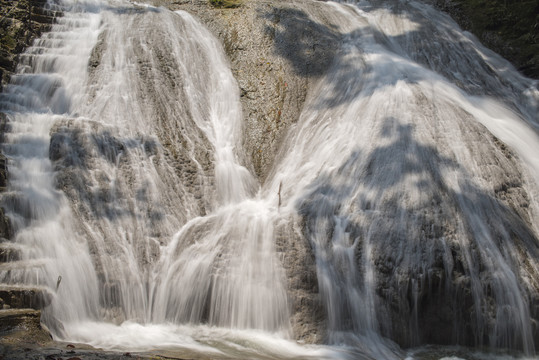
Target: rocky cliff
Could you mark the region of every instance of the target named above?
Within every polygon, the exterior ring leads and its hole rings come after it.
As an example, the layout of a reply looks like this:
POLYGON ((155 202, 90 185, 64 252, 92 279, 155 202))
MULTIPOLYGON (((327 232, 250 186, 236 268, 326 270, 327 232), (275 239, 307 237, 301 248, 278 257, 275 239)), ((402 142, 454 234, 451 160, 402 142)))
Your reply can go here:
MULTIPOLYGON (((189 1, 159 2, 175 10, 185 10, 193 13, 222 40, 231 63, 231 68, 241 88, 241 100, 244 113, 244 147, 250 156, 255 172, 263 185, 266 178, 271 177, 273 164, 281 158, 279 151, 289 129, 295 125, 301 111, 309 88, 324 74, 332 59, 340 40, 329 30, 336 26, 324 13, 321 2, 305 3, 285 1, 245 1, 241 6, 233 8, 221 8, 212 6, 209 1, 189 1)), ((323 341, 326 317, 318 302, 318 288, 310 246, 302 240, 302 236, 295 236, 300 229, 280 229, 282 235, 277 238, 277 248, 282 251, 282 259, 287 275, 294 314, 294 332, 298 340, 312 342, 323 341)), ((524 13, 518 28, 509 30, 504 24, 514 18, 514 14, 505 18, 502 10, 491 20, 499 22, 501 30, 495 30, 479 18, 484 15, 469 2, 431 1, 433 5, 449 13, 466 28, 473 31, 483 42, 512 61, 519 70, 531 77, 537 77, 538 54, 532 29, 526 25, 536 18, 532 2, 521 2, 513 11, 524 13)), ((453 318, 439 320, 438 309, 434 309, 425 312, 420 320, 421 326, 427 328, 434 323, 446 322, 451 325, 453 318)), ((436 336, 426 334, 427 340, 434 343, 444 343, 451 340, 451 326, 447 327, 447 332, 436 336)), ((446 295, 436 292, 429 301, 434 304, 446 295)), ((403 346, 413 341, 405 336, 396 340, 403 346)), ((396 327, 406 328, 409 323, 405 320, 396 327)), ((495 3, 490 3, 488 11, 495 11, 495 3)), ((408 319, 400 314, 394 313, 395 318, 408 319)), ((458 304, 471 300, 463 297, 458 304)), ((497 4, 499 10, 503 4, 497 4)))
MULTIPOLYGON (((245 147, 252 159, 255 173, 263 180, 267 175, 288 127, 296 121, 304 101, 308 84, 319 76, 331 59, 334 42, 311 22, 305 20, 305 14, 294 10, 288 6, 289 1, 279 0, 269 2, 245 1, 232 8, 221 8, 206 0, 152 0, 153 4, 174 9, 184 9, 197 15, 224 43, 234 73, 240 85, 245 118, 245 147)), ((450 14, 465 28, 473 32, 488 46, 499 52, 515 64, 517 68, 530 77, 539 78, 539 64, 538 23, 539 3, 535 0, 522 0, 509 5, 501 0, 491 2, 454 0, 426 0, 450 14)), ((6 84, 17 65, 18 55, 38 36, 49 28, 56 14, 47 9, 46 0, 1 0, 0 5, 3 15, 0 20, 0 78, 2 87, 6 84)), ((5 186, 7 162, 2 156, 1 163, 1 187, 5 186)))
POLYGON ((452 16, 462 28, 471 32, 479 38, 483 44, 500 54, 514 64, 517 69, 527 76, 535 79, 539 79, 539 0, 519 0, 515 1, 497 0, 432 0, 435 5, 452 16))
MULTIPOLYGON (((232 70, 240 85, 245 122, 245 148, 251 156, 255 172, 262 181, 267 177, 286 131, 297 119, 302 108, 309 85, 323 74, 330 62, 337 45, 336 39, 309 18, 309 11, 297 11, 297 5, 285 0, 263 1, 242 1, 239 6, 229 7, 213 6, 214 2, 206 0, 153 0, 154 5, 167 7, 173 10, 183 9, 193 13, 220 38, 230 59, 232 70)), ((475 34, 484 44, 508 59, 524 74, 533 78, 539 78, 539 2, 535 0, 521 0, 510 5, 501 0, 492 1, 452 0, 423 0, 450 14, 464 28, 475 34)), ((321 25, 326 20, 320 19, 321 25)))
MULTIPOLYGON (((330 32, 331 22, 325 18, 322 11, 314 11, 317 2, 305 8, 298 2, 292 6, 289 1, 245 1, 240 7, 226 8, 214 7, 208 0, 154 0, 155 5, 166 6, 174 10, 185 10, 196 15, 221 39, 230 61, 232 70, 239 84, 244 115, 244 146, 251 159, 252 169, 262 183, 271 174, 274 161, 279 158, 279 149, 287 134, 287 130, 295 124, 303 107, 309 86, 322 76, 332 58, 337 42, 330 32), (320 24, 328 24, 324 28, 320 24)), ((309 343, 322 341, 325 317, 318 303, 318 292, 312 252, 300 233, 302 229, 286 226, 278 229, 277 248, 281 253, 293 299, 295 333, 298 339, 309 343)), ((44 1, 1 1, 2 12, 9 15, 2 18, 2 49, 1 60, 3 81, 13 72, 17 61, 16 56, 40 32, 45 30, 53 19, 42 7, 44 1)), ((463 2, 437 1, 436 5, 450 12, 464 24, 473 27, 463 2)), ((521 62, 516 65, 528 75, 537 77, 536 66, 532 63, 538 52, 531 46, 531 66, 521 62)), ((6 161, 0 159, 0 168, 5 171, 0 177, 0 186, 6 186, 6 161)), ((4 233, 9 234, 9 224, 6 224, 4 233)))

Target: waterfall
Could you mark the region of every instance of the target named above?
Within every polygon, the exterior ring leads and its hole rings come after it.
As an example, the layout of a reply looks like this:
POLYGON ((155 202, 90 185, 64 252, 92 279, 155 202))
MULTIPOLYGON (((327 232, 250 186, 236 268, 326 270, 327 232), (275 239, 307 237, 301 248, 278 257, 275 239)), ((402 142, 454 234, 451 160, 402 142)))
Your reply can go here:
POLYGON ((54 317, 61 321, 68 319, 78 321, 97 316, 99 304, 94 294, 98 293, 98 282, 86 240, 72 220, 72 213, 66 195, 58 188, 54 175, 54 166, 49 157, 50 132, 54 124, 69 117, 69 110, 82 100, 79 95, 85 79, 87 61, 99 31, 99 16, 95 13, 84 14, 76 12, 66 12, 64 17, 58 19, 52 30, 41 38, 21 57, 17 75, 13 76, 10 84, 0 98, 2 109, 8 116, 10 131, 5 134, 4 154, 9 158, 9 188, 2 196, 2 205, 13 226, 15 243, 21 247, 21 260, 0 273, 0 282, 41 286, 53 290, 61 276, 61 283, 50 307, 44 314, 44 318, 54 317))
MULTIPOLYGON (((537 194, 539 139, 537 133, 537 84, 503 68, 510 67, 467 34, 463 34, 449 18, 418 2, 387 1, 355 4, 328 4, 323 16, 330 17, 327 33, 335 32, 343 37, 342 45, 328 71, 311 91, 297 126, 287 140, 271 185, 273 192, 282 181, 286 208, 306 224, 304 232, 315 251, 320 292, 328 313, 329 341, 336 344, 385 343, 382 335, 409 346, 424 343, 462 343, 479 346, 520 348, 530 355, 535 352, 530 306, 537 291, 537 194)), ((316 23, 322 12, 304 7, 304 17, 316 23)), ((376 352, 374 358, 389 357, 376 352)))
POLYGON ((54 332, 57 337, 91 342, 83 330, 96 324, 137 322, 144 324, 169 322, 213 325, 237 329, 255 329, 289 334, 288 307, 282 272, 273 249, 272 211, 256 195, 258 184, 243 164, 246 160, 241 150, 241 108, 239 104, 239 91, 218 41, 188 14, 122 2, 97 2, 64 2, 60 8, 66 15, 24 55, 23 68, 2 96, 11 128, 4 149, 10 160, 10 189, 4 196, 5 211, 15 223, 15 242, 28 249, 23 258, 26 265, 19 270, 3 272, 5 282, 43 286, 54 292, 58 276, 62 278, 51 307, 45 310, 46 316, 61 321, 63 330, 54 332))
POLYGON ((539 289, 539 155, 538 87, 432 7, 415 1, 292 2, 297 19, 315 24, 337 48, 330 63, 310 85, 300 118, 290 127, 268 177, 263 182, 252 175, 253 164, 243 148, 240 91, 219 41, 190 14, 121 0, 61 0, 48 3, 64 15, 22 55, 18 71, 0 97, 0 109, 9 121, 2 149, 9 161, 9 186, 0 201, 13 226, 13 241, 21 251, 21 260, 0 267, 0 283, 43 288, 52 295, 52 304, 43 310, 43 319, 57 340, 87 343, 104 349, 139 351, 163 348, 179 348, 217 358, 326 358, 403 359, 405 348, 434 344, 510 349, 536 354, 539 289), (313 254, 326 334, 319 335, 326 346, 301 346, 294 343, 296 305, 305 299, 294 299, 286 253, 278 239, 298 236, 313 254))

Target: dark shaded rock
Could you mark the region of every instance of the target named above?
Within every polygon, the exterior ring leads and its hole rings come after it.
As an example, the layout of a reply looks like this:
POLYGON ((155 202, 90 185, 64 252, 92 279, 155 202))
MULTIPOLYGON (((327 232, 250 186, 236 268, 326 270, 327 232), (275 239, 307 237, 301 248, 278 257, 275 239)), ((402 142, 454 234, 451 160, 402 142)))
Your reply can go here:
POLYGON ((10 239, 12 236, 13 232, 11 223, 10 219, 6 216, 3 208, 0 208, 0 237, 6 239, 10 239))
MULTIPOLYGON (((12 228, 11 223, 8 217, 6 216, 3 208, 0 208, 0 238, 10 239, 12 235, 12 228)), ((0 152, 0 192, 5 191, 8 181, 8 162, 6 157, 0 152)), ((4 126, 2 126, 3 122, 0 125, 0 135, 3 134, 3 130, 4 126)))
POLYGON ((478 0, 424 0, 433 4, 450 15, 462 28, 471 32, 479 38, 481 42, 513 63, 515 67, 525 75, 532 78, 539 79, 539 2, 535 0, 519 0, 515 1, 493 0, 488 1, 478 0))
MULTIPOLYGON (((11 238, 12 233, 12 229, 11 224, 9 218, 5 216, 4 209, 0 207, 0 238, 4 238, 7 239, 11 238)), ((8 181, 8 161, 6 157, 0 152, 0 192, 5 191, 8 181)), ((8 127, 7 119, 6 114, 0 113, 0 142, 3 142, 4 134, 8 127)))
MULTIPOLYGON (((28 308, 37 310, 42 309, 50 304, 53 296, 47 289, 41 288, 35 288, 20 286, 12 286, 2 285, 0 288, 0 298, 5 306, 12 308, 28 308)), ((8 263, 7 267, 14 263, 8 263)))
POLYGON ((3 262, 16 261, 20 260, 20 250, 17 246, 12 243, 8 241, 4 242, 0 242, 0 262, 3 262))
POLYGON ((0 154, 0 191, 4 191, 8 181, 7 176, 8 172, 8 168, 7 164, 8 162, 6 157, 2 154, 0 154))

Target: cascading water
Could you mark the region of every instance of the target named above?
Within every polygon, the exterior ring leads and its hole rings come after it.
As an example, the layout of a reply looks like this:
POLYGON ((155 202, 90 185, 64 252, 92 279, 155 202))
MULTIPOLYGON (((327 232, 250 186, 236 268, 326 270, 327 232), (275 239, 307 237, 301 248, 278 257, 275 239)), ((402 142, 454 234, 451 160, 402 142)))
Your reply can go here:
POLYGON ((15 220, 15 242, 29 248, 23 258, 28 266, 33 260, 41 267, 37 270, 27 266, 17 271, 4 271, 4 281, 55 288, 58 276, 62 277, 51 308, 46 310, 46 316, 62 321, 55 336, 92 343, 97 333, 88 334, 86 330, 98 328, 101 333, 111 331, 105 322, 174 323, 208 324, 237 329, 255 329, 289 334, 288 307, 282 272, 274 254, 272 223, 264 202, 253 197, 257 189, 256 182, 240 161, 245 161, 239 148, 241 123, 238 87, 226 63, 219 43, 186 12, 175 13, 147 6, 134 6, 127 2, 78 2, 63 2, 61 10, 66 14, 57 25, 26 54, 28 65, 2 96, 12 129, 5 148, 10 161, 11 189, 5 197, 7 214, 15 220), (35 131, 39 125, 39 139, 28 143, 28 131, 35 131), (53 232, 42 228, 44 223, 60 228, 53 232), (51 95, 44 101, 39 97, 43 92, 51 95), (35 91, 37 100, 25 96, 35 91), (17 125, 32 121, 33 127, 17 125))
POLYGON ((63 119, 66 115, 81 99, 77 96, 85 80, 87 60, 97 37, 99 21, 98 16, 92 13, 67 12, 65 16, 59 19, 53 30, 37 41, 22 58, 18 74, 13 77, 11 83, 1 97, 2 110, 8 114, 10 131, 5 135, 6 139, 3 149, 9 160, 9 190, 3 195, 2 204, 11 220, 15 235, 13 241, 21 247, 22 261, 1 272, 0 281, 6 283, 36 285, 54 289, 61 275, 61 284, 48 312, 44 313, 44 319, 52 315, 60 320, 80 320, 96 316, 98 311, 98 302, 94 295, 98 292, 98 282, 85 239, 75 228, 68 200, 55 184, 53 165, 49 159, 50 130, 54 123, 63 119))
POLYGON ((42 316, 57 338, 113 349, 187 348, 214 357, 319 358, 342 356, 376 359, 403 358, 397 343, 405 347, 431 343, 517 349, 534 355, 537 333, 532 324, 539 315, 533 307, 539 293, 537 181, 539 177, 538 84, 522 77, 429 6, 412 1, 294 4, 311 21, 325 27, 341 44, 329 68, 310 90, 298 123, 291 129, 267 181, 260 186, 249 170, 251 164, 242 149, 240 93, 217 40, 186 12, 175 12, 125 1, 63 1, 56 5, 65 15, 23 55, 19 71, 0 98, 1 110, 8 115, 10 129, 2 149, 9 159, 10 184, 1 201, 14 226, 14 242, 20 246, 22 261, 0 268, 0 282, 44 287, 55 295, 42 316), (290 294, 275 242, 283 225, 299 229, 314 251, 321 302, 325 308, 328 348, 293 345, 290 294))
MULTIPOLYGON (((533 355, 537 334, 533 334, 530 307, 537 295, 537 176, 539 147, 537 132, 537 84, 514 74, 496 73, 494 69, 508 66, 458 30, 450 19, 419 3, 394 1, 381 4, 327 5, 332 16, 330 29, 344 35, 343 44, 332 65, 307 100, 297 128, 291 135, 275 172, 274 191, 282 181, 285 205, 292 212, 297 211, 316 255, 320 292, 327 309, 330 342, 349 344, 365 343, 382 344, 381 335, 409 346, 424 343, 458 343, 516 348, 533 355), (485 127, 515 150, 510 152, 486 131, 485 127)), ((387 358, 388 354, 378 351, 392 345, 373 347, 375 358, 387 358)), ((310 15, 315 22, 318 12, 310 15)))

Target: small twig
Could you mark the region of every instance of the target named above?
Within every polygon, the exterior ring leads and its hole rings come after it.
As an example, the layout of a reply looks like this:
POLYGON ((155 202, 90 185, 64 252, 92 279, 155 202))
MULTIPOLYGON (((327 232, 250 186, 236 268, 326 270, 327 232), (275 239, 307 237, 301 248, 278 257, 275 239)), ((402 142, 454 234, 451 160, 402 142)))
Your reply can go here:
POLYGON ((281 205, 281 193, 282 185, 282 181, 281 181, 279 186, 278 195, 278 207, 282 206, 281 205))

